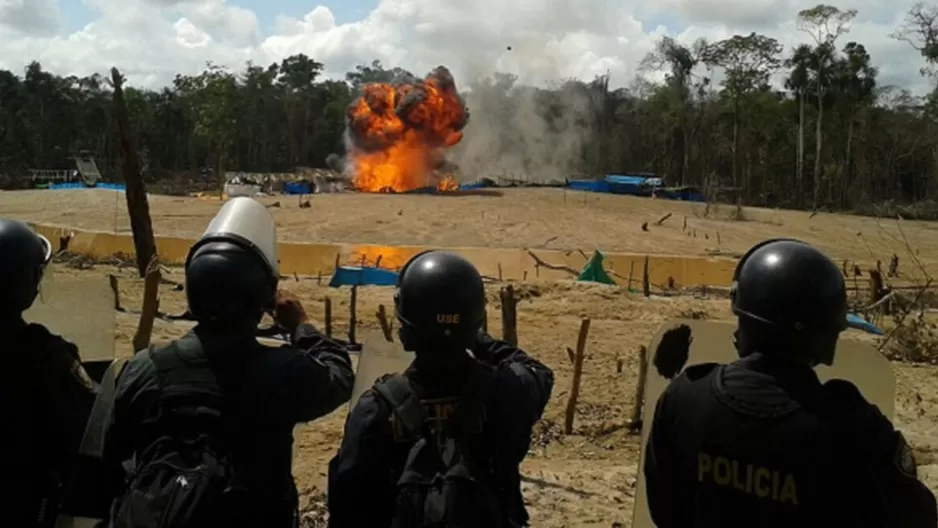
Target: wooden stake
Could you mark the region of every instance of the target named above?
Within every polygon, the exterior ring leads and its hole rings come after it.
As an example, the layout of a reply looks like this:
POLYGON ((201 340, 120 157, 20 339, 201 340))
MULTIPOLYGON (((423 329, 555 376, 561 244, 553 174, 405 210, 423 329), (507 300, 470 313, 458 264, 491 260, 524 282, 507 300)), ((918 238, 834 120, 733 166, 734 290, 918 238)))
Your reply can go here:
POLYGON ((501 281, 503 280, 502 267, 500 263, 498 263, 498 280, 501 281))
POLYGON ((154 255, 148 268, 145 278, 144 293, 142 307, 137 329, 133 339, 134 350, 138 351, 146 349, 150 344, 154 321, 159 308, 159 286, 161 278, 160 267, 154 255))
POLYGON ((114 307, 115 311, 121 311, 122 308, 120 299, 118 278, 114 274, 109 274, 109 284, 112 291, 114 303, 114 307))
POLYGON ((327 297, 324 300, 325 333, 327 337, 332 337, 332 305, 331 298, 327 297))
POLYGON ((513 286, 509 285, 500 290, 502 317, 503 340, 517 347, 518 340, 517 331, 517 318, 516 303, 513 286))
POLYGON ((646 297, 650 297, 650 290, 649 267, 649 257, 650 256, 646 255, 644 260, 643 273, 642 285, 643 289, 643 295, 646 297))
POLYGON ((639 374, 635 392, 635 396, 631 416, 629 423, 629 429, 633 431, 641 429, 642 418, 644 403, 644 395, 647 375, 648 357, 648 352, 646 346, 641 346, 639 350, 639 374))
POLYGON ((349 343, 356 344, 357 309, 357 285, 353 285, 351 289, 350 298, 350 313, 348 333, 349 343))
POLYGON ((378 307, 377 317, 381 326, 383 334, 388 342, 393 342, 392 326, 387 316, 385 305, 381 304, 378 307))
POLYGON ((591 322, 590 318, 585 318, 581 322, 574 359, 574 368, 572 385, 565 412, 564 434, 572 434, 575 413, 581 382, 582 370, 585 352, 586 342, 591 322))

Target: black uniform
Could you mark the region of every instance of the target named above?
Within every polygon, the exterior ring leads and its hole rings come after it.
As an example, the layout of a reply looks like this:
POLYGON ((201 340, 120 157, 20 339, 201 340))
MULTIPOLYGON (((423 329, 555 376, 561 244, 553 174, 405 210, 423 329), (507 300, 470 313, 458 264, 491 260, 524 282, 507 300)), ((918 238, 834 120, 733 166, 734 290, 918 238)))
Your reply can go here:
MULTIPOLYGON (((479 476, 497 496, 492 518, 524 526, 529 519, 521 496, 519 467, 530 445, 533 425, 539 420, 552 392, 553 371, 508 342, 494 340, 480 330, 485 316, 485 292, 480 274, 469 262, 452 253, 429 251, 415 256, 401 270, 395 295, 395 312, 400 325, 399 336, 404 349, 415 352, 415 359, 404 373, 404 380, 424 408, 424 430, 435 434, 452 425, 459 429, 460 409, 482 409, 481 445, 463 437, 476 456, 482 455, 488 470, 479 476), (490 381, 486 391, 474 392, 475 382, 483 377, 490 381)), ((373 388, 363 394, 347 419, 342 446, 330 464, 328 496, 331 528, 389 527, 396 516, 397 484, 416 440, 402 433, 389 401, 373 388), (362 507, 362 497, 368 497, 367 507, 362 507)), ((472 410, 462 416, 475 415, 472 410)))
MULTIPOLYGON (((354 380, 351 362, 345 347, 325 337, 309 324, 298 326, 292 345, 278 348, 262 345, 252 338, 227 338, 202 331, 197 327, 179 341, 180 355, 185 363, 195 364, 206 360, 222 379, 232 380, 225 388, 232 405, 231 448, 249 494, 244 509, 257 515, 246 526, 291 526, 296 504, 296 490, 291 472, 294 426, 328 414, 349 399, 354 380)), ((159 392, 153 363, 145 351, 138 354, 127 364, 118 381, 113 418, 106 437, 104 458, 113 468, 150 445, 161 433, 153 428, 159 392)))
POLYGON ((53 526, 62 488, 71 478, 85 425, 94 401, 94 385, 81 365, 77 347, 41 325, 25 323, 21 314, 31 306, 37 294, 43 271, 49 261, 50 249, 47 241, 21 222, 0 219, 0 330, 6 342, 0 354, 6 376, 0 387, 0 414, 4 419, 2 448, 0 452, 0 489, 4 498, 1 516, 5 527, 36 527, 53 526))
POLYGON ((840 379, 821 384, 812 367, 818 363, 832 363, 837 334, 845 325, 845 296, 842 275, 833 263, 809 246, 793 241, 770 241, 752 249, 739 263, 733 297, 734 310, 741 319, 735 342, 741 359, 729 365, 706 364, 689 368, 670 384, 657 403, 644 465, 650 516, 659 528, 705 526, 788 527, 873 526, 934 527, 938 522, 934 495, 917 479, 914 459, 904 439, 876 407, 867 402, 852 383, 840 379))
MULTIPOLYGON (((199 324, 182 339, 138 353, 124 368, 117 381, 113 407, 102 454, 105 465, 118 471, 122 464, 142 470, 155 468, 168 448, 158 449, 166 438, 191 445, 199 438, 211 437, 214 446, 222 446, 231 473, 226 477, 224 511, 191 507, 197 519, 212 518, 207 522, 276 528, 296 526, 297 494, 291 471, 294 425, 324 416, 350 398, 354 375, 346 347, 325 337, 295 313, 292 346, 272 347, 261 345, 255 337, 257 327, 265 312, 275 310, 279 275, 274 221, 264 206, 246 197, 228 201, 190 252, 186 265, 186 291, 189 310, 199 324)), ((186 486, 162 486, 155 492, 142 478, 132 481, 129 493, 113 489, 111 495, 118 497, 110 514, 120 522, 136 522, 135 508, 154 512, 160 522, 166 522, 166 515, 186 515, 186 506, 175 504, 177 510, 168 514, 158 502, 172 500, 172 494, 186 486)))
MULTIPOLYGON (((393 513, 397 476, 404 464, 410 445, 396 443, 391 421, 392 409, 373 389, 363 394, 347 419, 342 446, 330 465, 328 496, 331 528, 388 527, 393 513), (362 507, 362 497, 368 497, 368 507, 362 507)), ((475 349, 477 359, 497 368, 496 380, 487 409, 490 415, 487 422, 496 460, 496 478, 506 515, 519 525, 527 524, 528 518, 520 488, 520 465, 527 453, 531 440, 532 428, 540 418, 551 394, 554 380, 550 369, 518 348, 486 336, 475 349)), ((454 369, 447 374, 437 371, 423 372, 416 363, 405 372, 431 416, 440 416, 439 410, 456 403, 464 383, 468 367, 454 369)))

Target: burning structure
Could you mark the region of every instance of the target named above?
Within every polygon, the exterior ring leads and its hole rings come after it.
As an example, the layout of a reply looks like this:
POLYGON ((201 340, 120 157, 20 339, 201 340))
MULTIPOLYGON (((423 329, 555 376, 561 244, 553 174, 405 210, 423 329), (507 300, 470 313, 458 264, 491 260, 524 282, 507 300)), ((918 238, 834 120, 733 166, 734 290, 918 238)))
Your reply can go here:
POLYGON ((459 185, 450 177, 442 175, 440 169, 447 166, 443 151, 462 141, 462 130, 468 122, 469 114, 464 101, 457 91, 452 73, 445 67, 439 66, 421 80, 413 78, 391 83, 376 83, 365 85, 362 95, 350 105, 347 111, 347 133, 348 143, 346 170, 352 174, 354 187, 360 191, 373 192, 402 192, 428 187, 435 187, 441 190, 455 190, 459 185))

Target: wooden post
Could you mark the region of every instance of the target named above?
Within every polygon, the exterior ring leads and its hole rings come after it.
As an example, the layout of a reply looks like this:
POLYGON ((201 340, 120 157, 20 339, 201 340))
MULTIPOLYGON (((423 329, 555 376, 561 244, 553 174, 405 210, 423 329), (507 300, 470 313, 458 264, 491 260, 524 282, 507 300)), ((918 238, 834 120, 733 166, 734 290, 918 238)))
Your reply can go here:
POLYGON ((349 343, 356 344, 357 309, 357 285, 353 285, 351 289, 350 298, 350 313, 348 333, 349 343))
POLYGON ((161 278, 160 267, 154 255, 145 277, 144 293, 142 307, 137 329, 133 339, 134 350, 138 351, 146 349, 150 344, 154 322, 159 306, 159 286, 161 278))
POLYGON ((630 291, 632 290, 632 284, 634 268, 634 261, 630 261, 630 266, 627 284, 627 290, 630 291))
POLYGON ((114 303, 114 307, 115 311, 121 311, 122 308, 121 305, 119 289, 119 282, 117 277, 113 274, 109 274, 109 284, 112 291, 114 303))
POLYGON ((565 412, 564 434, 572 434, 574 418, 581 381, 582 370, 585 352, 586 343, 591 321, 589 318, 585 318, 581 322, 574 359, 574 369, 571 389, 568 400, 565 412))
POLYGON ((644 395, 646 383, 648 360, 648 353, 647 349, 644 345, 639 348, 639 373, 634 396, 634 401, 630 419, 627 427, 634 432, 641 429, 643 408, 644 406, 644 395))
POLYGON ((385 306, 381 303, 378 307, 377 316, 382 329, 383 334, 388 342, 393 342, 392 325, 388 319, 385 306))
POLYGON ((649 266, 649 258, 647 254, 644 259, 643 274, 642 284, 643 290, 643 295, 646 297, 650 297, 650 289, 649 266))
POLYGON ((513 345, 517 346, 518 341, 517 330, 517 318, 516 303, 513 286, 509 285, 500 290, 502 317, 503 340, 513 345))
POLYGON ((148 276, 151 262, 157 253, 146 191, 142 176, 141 165, 134 144, 131 127, 122 89, 123 77, 115 67, 111 71, 113 87, 113 109, 116 122, 118 159, 122 162, 118 173, 122 173, 126 188, 125 195, 133 236, 136 261, 140 278, 148 276))
POLYGON ((503 280, 502 267, 500 263, 499 262, 497 266, 498 270, 498 280, 501 281, 503 280))
POLYGON ((332 338, 332 305, 331 298, 327 297, 324 300, 325 336, 332 338))

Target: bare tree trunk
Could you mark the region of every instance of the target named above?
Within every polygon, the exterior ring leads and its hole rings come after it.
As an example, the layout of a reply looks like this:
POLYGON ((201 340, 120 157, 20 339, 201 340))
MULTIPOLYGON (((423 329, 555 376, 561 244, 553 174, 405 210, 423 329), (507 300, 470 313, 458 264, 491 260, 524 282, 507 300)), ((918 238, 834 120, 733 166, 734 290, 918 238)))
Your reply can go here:
POLYGON ((798 195, 796 198, 796 203, 799 208, 803 207, 804 203, 804 135, 805 113, 805 101, 806 95, 804 91, 801 91, 799 97, 799 125, 798 138, 796 166, 797 174, 797 184, 796 186, 798 195))
POLYGON ((820 182, 821 176, 823 139, 822 138, 823 114, 823 90, 819 84, 817 92, 818 110, 818 114, 816 122, 816 154, 814 164, 814 178, 813 201, 813 210, 817 212, 819 205, 820 182))
POLYGON ((735 203, 739 203, 739 100, 737 95, 734 99, 733 129, 732 136, 732 166, 733 178, 734 194, 736 197, 735 203))
POLYGON ((848 120, 846 144, 845 149, 845 158, 844 169, 842 177, 841 207, 848 206, 849 202, 852 201, 852 197, 848 197, 849 190, 853 181, 853 165, 852 148, 854 132, 854 124, 853 115, 851 114, 848 120))

